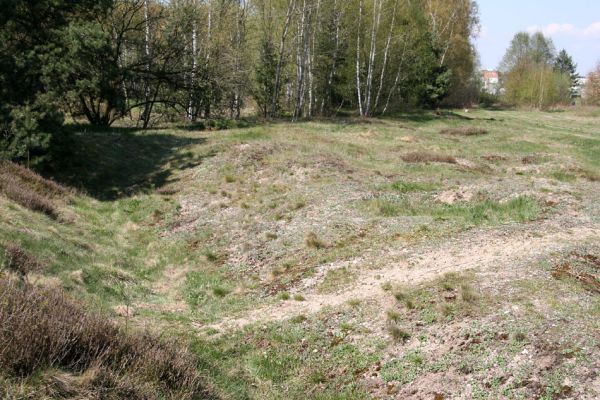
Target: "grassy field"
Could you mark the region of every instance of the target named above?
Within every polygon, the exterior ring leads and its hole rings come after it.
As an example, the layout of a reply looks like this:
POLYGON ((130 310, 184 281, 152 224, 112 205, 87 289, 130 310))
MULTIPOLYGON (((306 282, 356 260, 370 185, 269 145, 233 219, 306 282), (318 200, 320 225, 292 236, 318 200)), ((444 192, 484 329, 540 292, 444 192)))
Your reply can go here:
MULTIPOLYGON (((600 392, 600 119, 596 111, 547 112, 485 111, 409 114, 386 119, 257 124, 219 131, 168 128, 146 132, 122 129, 103 131, 73 126, 74 151, 65 162, 53 164, 49 173, 55 180, 76 190, 49 199, 53 212, 32 211, 7 194, 0 195, 0 246, 18 245, 32 257, 39 268, 26 278, 35 285, 64 288, 96 312, 109 315, 128 329, 150 329, 165 337, 175 337, 197 357, 198 369, 216 397, 228 399, 506 398, 517 399, 599 398, 600 392)), ((35 377, 19 381, 23 393, 33 393, 39 382, 35 377)), ((0 252, 0 264, 9 265, 9 252, 0 252)))

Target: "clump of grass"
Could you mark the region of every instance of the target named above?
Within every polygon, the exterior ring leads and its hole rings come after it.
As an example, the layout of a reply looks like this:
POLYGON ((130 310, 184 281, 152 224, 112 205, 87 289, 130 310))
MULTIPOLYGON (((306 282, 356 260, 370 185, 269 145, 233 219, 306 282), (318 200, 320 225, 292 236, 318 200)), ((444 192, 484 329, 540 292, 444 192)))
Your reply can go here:
POLYGON ((386 310, 386 315, 387 319, 393 322, 399 322, 401 319, 401 314, 398 312, 394 310, 388 310, 387 312, 386 310))
POLYGON ((460 294, 461 298, 464 302, 471 303, 477 300, 478 296, 475 290, 468 284, 462 284, 460 290, 460 294))
POLYGON ((440 311, 443 316, 446 317, 451 317, 454 313, 454 309, 452 305, 448 304, 442 304, 440 307, 440 311))
POLYGON ((229 292, 230 291, 225 288, 220 286, 217 286, 212 288, 212 292, 214 296, 219 297, 221 298, 226 296, 229 292))
POLYGON ((575 175, 568 172, 562 171, 557 171, 551 174, 551 176, 555 179, 561 182, 568 182, 566 183, 574 182, 578 179, 575 175))
POLYGON ((361 300, 357 299, 351 299, 349 300, 348 301, 348 305, 355 308, 361 305, 361 300))
POLYGON ((381 286, 382 290, 387 291, 391 291, 393 287, 392 286, 391 282, 388 281, 388 282, 383 283, 381 286))
POLYGON ((305 297, 303 295, 299 294, 295 294, 293 297, 294 300, 297 301, 305 301, 305 297))
POLYGON ((286 301, 284 300, 289 300, 290 298, 290 294, 287 292, 281 292, 279 295, 279 299, 283 300, 286 301))
POLYGON ((326 243, 321 239, 318 237, 316 233, 312 232, 310 232, 306 237, 305 242, 306 246, 310 248, 321 249, 327 247, 326 243))
POLYGON ((292 317, 289 321, 295 324, 298 324, 303 322, 307 320, 307 317, 304 315, 297 315, 299 316, 292 317))
MULTIPOLYGON (((147 333, 125 332, 108 319, 97 315, 88 314, 81 304, 69 299, 65 293, 57 289, 40 288, 27 284, 17 284, 7 279, 0 279, 0 369, 5 377, 17 379, 30 377, 48 371, 59 371, 63 373, 76 375, 91 374, 96 377, 82 387, 73 386, 72 391, 63 397, 78 398, 100 398, 109 393, 125 398, 195 398, 209 395, 203 387, 196 367, 197 361, 179 344, 165 342, 147 333)), ((42 391, 48 390, 44 384, 40 383, 42 391)), ((49 397, 41 393, 37 393, 36 397, 49 397)))
POLYGON ((228 174, 226 175, 225 176, 225 182, 228 183, 233 183, 237 180, 235 176, 228 174))
POLYGON ((396 291, 394 294, 395 299, 399 302, 404 304, 405 307, 410 310, 414 309, 416 307, 412 299, 406 292, 402 291, 396 291))
POLYGON ((306 202, 303 200, 299 200, 295 202, 292 207, 293 210, 298 210, 304 208, 306 206, 306 202))
POLYGON ((387 330, 390 336, 396 341, 404 343, 405 342, 411 337, 410 333, 406 331, 406 330, 395 324, 392 324, 388 325, 387 330))
POLYGON ((432 162, 453 164, 457 164, 457 160, 452 156, 442 155, 434 153, 426 152, 411 152, 413 153, 408 153, 401 156, 402 160, 407 163, 427 163, 432 162))
POLYGON ((41 271, 44 267, 44 264, 35 257, 26 252, 19 244, 13 243, 9 243, 4 246, 4 264, 7 269, 16 273, 22 278, 25 278, 29 273, 41 271))
POLYGON ((392 184, 391 187, 394 190, 402 193, 419 192, 424 192, 431 191, 436 189, 435 185, 429 183, 407 182, 398 181, 392 184))
POLYGON ((452 135, 461 136, 475 136, 487 134, 488 132, 486 129, 478 127, 458 127, 456 128, 447 128, 440 130, 440 134, 452 135))
POLYGON ((204 257, 205 256, 207 261, 211 262, 215 262, 219 260, 219 255, 216 253, 210 250, 206 250, 204 253, 204 257))
POLYGON ((408 297, 406 293, 403 291, 397 291, 394 293, 394 297, 395 297, 397 301, 401 302, 405 301, 408 297))

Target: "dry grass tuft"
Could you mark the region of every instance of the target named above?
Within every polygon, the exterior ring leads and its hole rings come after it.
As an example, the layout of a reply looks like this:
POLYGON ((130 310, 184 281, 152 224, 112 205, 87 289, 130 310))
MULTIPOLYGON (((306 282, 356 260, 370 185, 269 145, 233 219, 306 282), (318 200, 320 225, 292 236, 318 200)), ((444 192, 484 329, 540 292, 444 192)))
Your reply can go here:
POLYGON ((63 200, 69 197, 70 191, 66 188, 50 180, 45 179, 31 170, 16 164, 6 161, 0 161, 0 193, 24 207, 37 212, 41 212, 55 219, 59 216, 56 204, 56 200, 63 200))
POLYGON ((410 333, 407 332, 407 331, 395 324, 390 324, 387 328, 388 332, 392 338, 396 341, 404 343, 405 342, 410 338, 410 333))
POLYGON ((0 280, 0 373, 4 378, 19 380, 51 369, 80 376, 87 373, 93 375, 90 379, 79 383, 84 386, 70 389, 78 394, 73 397, 107 398, 196 398, 205 394, 196 367, 196 361, 187 351, 177 349, 174 343, 167 343, 147 333, 126 333, 106 318, 88 314, 80 304, 67 298, 62 291, 55 289, 44 289, 4 278, 0 280))
POLYGON ((433 162, 453 164, 458 164, 457 160, 453 156, 442 155, 426 152, 412 152, 401 156, 401 158, 404 162, 411 163, 426 163, 433 162))
POLYGON ((22 278, 26 277, 29 273, 41 271, 44 267, 44 264, 40 262, 37 258, 27 253, 19 244, 13 243, 9 243, 4 246, 4 251, 5 267, 11 271, 16 273, 22 278))
POLYGON ((487 130, 483 128, 473 127, 459 127, 455 128, 446 128, 441 130, 440 133, 441 134, 460 136, 476 136, 481 135, 488 134, 487 130))
POLYGON ((327 247, 327 244, 317 236, 315 232, 310 232, 306 237, 305 242, 306 246, 310 248, 321 249, 327 247))

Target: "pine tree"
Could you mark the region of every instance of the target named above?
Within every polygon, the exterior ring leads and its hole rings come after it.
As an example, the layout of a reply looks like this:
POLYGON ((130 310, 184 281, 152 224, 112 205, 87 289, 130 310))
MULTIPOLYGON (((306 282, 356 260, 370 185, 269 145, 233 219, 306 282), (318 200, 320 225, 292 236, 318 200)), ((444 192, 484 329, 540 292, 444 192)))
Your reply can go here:
POLYGON ((573 98, 578 97, 577 87, 581 76, 577 72, 577 64, 574 63, 572 58, 564 49, 561 50, 556 58, 554 65, 554 69, 559 72, 568 75, 570 79, 571 85, 571 97, 573 98))

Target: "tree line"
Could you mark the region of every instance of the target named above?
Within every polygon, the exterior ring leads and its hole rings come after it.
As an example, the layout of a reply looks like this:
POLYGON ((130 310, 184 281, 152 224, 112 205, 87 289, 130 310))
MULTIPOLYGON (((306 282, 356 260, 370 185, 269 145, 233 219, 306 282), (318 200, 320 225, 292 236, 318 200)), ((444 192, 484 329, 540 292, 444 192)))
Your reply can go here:
POLYGON ((515 35, 501 62, 499 69, 503 75, 504 98, 508 103, 533 108, 542 109, 561 104, 571 104, 580 94, 580 81, 581 77, 577 72, 577 66, 570 55, 564 49, 557 53, 552 39, 539 32, 534 33, 520 32, 515 35))
POLYGON ((295 119, 332 115, 342 110, 355 112, 363 116, 383 115, 405 107, 435 107, 445 104, 462 104, 477 95, 478 80, 474 71, 476 56, 471 40, 478 30, 478 5, 472 0, 99 0, 4 0, 0 13, 0 157, 20 158, 31 152, 42 152, 66 118, 85 119, 94 125, 109 126, 122 118, 143 129, 164 121, 212 118, 240 118, 243 110, 253 110, 258 115, 268 118, 286 117, 295 119))

